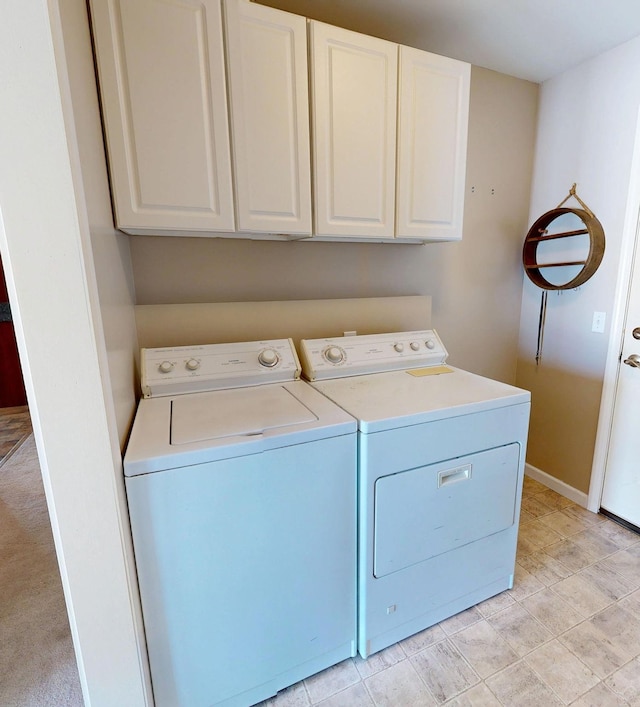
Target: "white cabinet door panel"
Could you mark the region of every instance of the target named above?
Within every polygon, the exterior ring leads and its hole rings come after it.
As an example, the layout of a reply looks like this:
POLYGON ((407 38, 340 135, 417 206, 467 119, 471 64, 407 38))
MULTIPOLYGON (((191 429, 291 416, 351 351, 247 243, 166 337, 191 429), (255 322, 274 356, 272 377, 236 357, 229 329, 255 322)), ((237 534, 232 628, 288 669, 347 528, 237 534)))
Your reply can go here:
POLYGON ((239 231, 311 234, 310 144, 309 123, 306 18, 241 0, 228 0, 225 9, 233 154, 235 173, 237 223, 239 231))
POLYGON ((416 49, 402 46, 400 52, 398 146, 397 207, 396 236, 406 238, 454 240, 462 238, 469 100, 470 65, 416 49))
POLYGON ((220 0, 138 0, 132 2, 106 0, 92 2, 92 14, 117 227, 130 232, 162 232, 166 230, 217 231, 234 229, 233 202, 220 0))
POLYGON ((335 235, 389 238, 394 236, 396 103, 397 99, 397 45, 389 42, 317 22, 311 22, 312 90, 312 116, 314 160, 315 234, 320 235, 335 235))

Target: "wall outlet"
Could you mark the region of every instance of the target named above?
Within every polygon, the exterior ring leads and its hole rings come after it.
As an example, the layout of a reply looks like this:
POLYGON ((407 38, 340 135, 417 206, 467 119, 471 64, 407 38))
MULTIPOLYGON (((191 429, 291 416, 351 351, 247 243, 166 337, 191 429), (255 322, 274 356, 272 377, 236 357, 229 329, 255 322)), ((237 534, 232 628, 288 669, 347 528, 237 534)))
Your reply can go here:
POLYGON ((605 328, 606 314, 605 312, 601 312, 595 311, 593 315, 592 328, 592 332, 599 333, 603 333, 605 328))

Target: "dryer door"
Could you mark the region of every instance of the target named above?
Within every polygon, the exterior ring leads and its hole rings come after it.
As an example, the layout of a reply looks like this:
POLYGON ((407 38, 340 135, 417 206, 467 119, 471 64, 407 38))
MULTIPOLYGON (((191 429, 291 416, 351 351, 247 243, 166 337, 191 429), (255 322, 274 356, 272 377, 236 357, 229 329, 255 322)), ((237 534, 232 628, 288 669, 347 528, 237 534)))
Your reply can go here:
POLYGON ((506 529, 516 522, 515 514, 520 445, 514 443, 508 445, 402 472, 379 478, 375 484, 374 537, 374 576, 379 578, 506 529))

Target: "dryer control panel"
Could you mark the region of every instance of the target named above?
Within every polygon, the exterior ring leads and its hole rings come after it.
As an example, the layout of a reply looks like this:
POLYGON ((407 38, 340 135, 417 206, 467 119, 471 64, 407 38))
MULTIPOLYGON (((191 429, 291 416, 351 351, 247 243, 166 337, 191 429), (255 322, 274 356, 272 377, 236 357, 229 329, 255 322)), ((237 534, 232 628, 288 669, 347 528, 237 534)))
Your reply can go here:
POLYGON ((144 398, 256 385, 291 381, 299 379, 301 371, 300 363, 292 339, 158 348, 142 348, 141 353, 141 386, 144 398))
POLYGON ((361 375, 388 371, 427 367, 442 364, 446 361, 448 354, 435 330, 416 331, 340 337, 321 339, 305 339, 300 342, 300 352, 304 377, 311 381, 325 379, 361 375))

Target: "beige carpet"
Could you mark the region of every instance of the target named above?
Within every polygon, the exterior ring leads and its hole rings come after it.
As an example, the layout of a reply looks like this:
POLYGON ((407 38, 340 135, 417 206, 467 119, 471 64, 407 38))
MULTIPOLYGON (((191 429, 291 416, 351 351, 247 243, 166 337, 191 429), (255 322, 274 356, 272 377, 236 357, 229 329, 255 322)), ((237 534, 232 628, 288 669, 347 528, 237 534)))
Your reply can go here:
POLYGON ((0 466, 0 706, 5 707, 73 707, 83 705, 82 697, 50 525, 34 441, 31 434, 0 466))
POLYGON ((27 406, 19 406, 21 407, 0 408, 0 466, 15 452, 32 431, 30 415, 29 410, 27 406))

